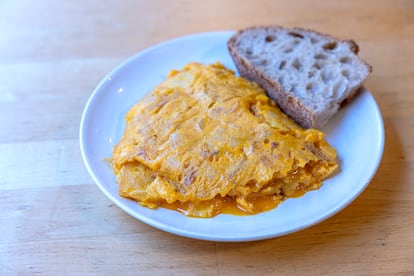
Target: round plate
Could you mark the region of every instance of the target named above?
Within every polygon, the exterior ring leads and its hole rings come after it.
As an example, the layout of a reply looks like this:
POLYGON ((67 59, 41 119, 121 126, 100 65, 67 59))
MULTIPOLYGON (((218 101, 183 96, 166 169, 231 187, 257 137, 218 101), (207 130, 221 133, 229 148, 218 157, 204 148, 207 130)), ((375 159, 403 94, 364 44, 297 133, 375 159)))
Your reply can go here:
POLYGON ((247 216, 219 215, 213 218, 189 218, 177 212, 161 208, 154 210, 143 207, 131 200, 120 197, 114 175, 106 159, 111 156, 112 148, 119 140, 125 127, 124 116, 131 106, 165 79, 171 69, 180 69, 189 62, 213 63, 219 61, 229 68, 237 70, 227 50, 226 42, 234 32, 230 31, 221 31, 188 36, 168 41, 145 50, 132 57, 113 70, 94 90, 87 103, 82 116, 80 128, 80 143, 82 155, 87 168, 93 179, 106 196, 127 213, 145 223, 165 231, 179 235, 198 239, 218 241, 247 241, 271 238, 288 234, 309 227, 330 217, 352 202, 366 187, 376 172, 382 157, 384 142, 384 133, 382 117, 373 96, 365 89, 338 113, 323 130, 327 133, 327 141, 337 149, 340 160, 340 172, 324 182, 322 187, 318 190, 310 192, 299 198, 288 199, 273 210, 255 215, 247 216))

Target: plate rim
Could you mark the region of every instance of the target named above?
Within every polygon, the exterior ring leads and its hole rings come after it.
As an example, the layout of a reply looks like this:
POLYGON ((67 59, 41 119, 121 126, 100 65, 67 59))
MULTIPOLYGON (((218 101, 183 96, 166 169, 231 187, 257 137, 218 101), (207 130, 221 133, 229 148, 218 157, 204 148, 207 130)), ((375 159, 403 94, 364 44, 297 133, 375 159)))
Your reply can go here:
POLYGON ((94 182, 105 195, 122 210, 137 219, 146 224, 161 230, 167 232, 177 235, 195 239, 223 242, 237 242, 261 240, 283 236, 311 227, 330 218, 349 205, 363 192, 372 180, 377 172, 382 160, 385 142, 384 127, 384 123, 380 109, 373 95, 365 88, 357 95, 366 94, 373 103, 374 111, 379 133, 379 140, 377 144, 378 150, 378 157, 372 167, 372 171, 369 176, 356 192, 349 197, 344 198, 342 201, 335 205, 335 209, 329 211, 327 215, 320 216, 319 218, 308 223, 304 223, 299 227, 294 228, 282 232, 257 235, 242 238, 237 236, 233 238, 226 236, 224 237, 218 234, 199 234, 174 227, 168 226, 155 220, 146 217, 132 210, 129 206, 122 203, 123 200, 129 200, 116 197, 102 185, 98 176, 91 166, 90 157, 86 155, 85 133, 86 135, 87 117, 88 113, 93 103, 103 87, 112 76, 116 76, 119 71, 142 56, 160 48, 176 43, 199 37, 224 35, 232 35, 236 31, 226 30, 217 31, 204 32, 186 35, 170 39, 156 44, 142 50, 127 58, 108 73, 104 77, 94 89, 87 100, 81 116, 79 135, 80 146, 82 158, 89 174, 92 178, 94 182))

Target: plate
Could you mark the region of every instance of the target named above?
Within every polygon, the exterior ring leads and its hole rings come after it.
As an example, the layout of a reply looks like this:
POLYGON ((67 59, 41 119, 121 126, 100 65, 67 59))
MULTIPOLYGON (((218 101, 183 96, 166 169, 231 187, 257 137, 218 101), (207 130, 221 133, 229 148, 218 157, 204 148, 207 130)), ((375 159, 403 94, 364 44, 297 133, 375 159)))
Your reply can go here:
POLYGON ((250 216, 238 216, 222 214, 212 218, 189 218, 177 212, 161 208, 154 210, 142 207, 134 201, 120 197, 113 173, 106 159, 111 156, 112 148, 119 140, 125 127, 124 116, 133 104, 166 78, 169 71, 173 69, 180 69, 189 62, 213 63, 219 61, 232 70, 236 70, 225 44, 234 31, 220 31, 187 36, 171 40, 149 48, 128 59, 105 77, 93 92, 86 104, 80 124, 80 144, 83 160, 91 176, 103 193, 118 206, 133 217, 149 225, 174 234, 197 239, 217 241, 248 241, 272 238, 288 234, 314 225, 332 216, 352 202, 367 186, 377 170, 382 157, 384 142, 384 131, 382 118, 378 107, 372 95, 365 89, 336 115, 323 130, 327 133, 327 141, 337 149, 340 160, 341 172, 325 181, 320 189, 310 192, 299 198, 289 199, 283 202, 274 210, 250 216))

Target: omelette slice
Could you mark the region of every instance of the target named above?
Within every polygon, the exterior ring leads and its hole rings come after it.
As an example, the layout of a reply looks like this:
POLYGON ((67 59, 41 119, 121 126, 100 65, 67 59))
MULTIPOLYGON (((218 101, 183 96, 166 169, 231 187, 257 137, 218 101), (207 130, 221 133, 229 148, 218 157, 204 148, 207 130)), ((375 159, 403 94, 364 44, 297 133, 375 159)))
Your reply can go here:
POLYGON ((336 160, 336 151, 324 139, 324 133, 314 129, 304 130, 286 116, 257 84, 239 77, 219 63, 207 65, 192 62, 179 71, 175 70, 171 71, 167 79, 133 106, 127 113, 125 131, 119 143, 114 147, 111 163, 119 185, 119 192, 121 196, 133 199, 143 206, 151 208, 163 207, 177 210, 189 216, 200 217, 211 217, 221 213, 254 214, 274 208, 286 198, 302 196, 307 191, 319 188, 322 180, 333 174, 338 167, 336 160))

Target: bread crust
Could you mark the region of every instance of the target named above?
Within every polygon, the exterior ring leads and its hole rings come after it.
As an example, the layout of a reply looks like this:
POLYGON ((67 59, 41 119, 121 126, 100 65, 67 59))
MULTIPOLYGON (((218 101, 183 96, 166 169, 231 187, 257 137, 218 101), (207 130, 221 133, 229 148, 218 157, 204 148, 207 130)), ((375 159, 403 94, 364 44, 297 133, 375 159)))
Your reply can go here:
MULTIPOLYGON (((254 30, 261 31, 269 31, 288 30, 292 32, 301 32, 312 33, 337 42, 344 42, 348 44, 352 52, 357 55, 359 51, 359 48, 356 42, 352 40, 342 40, 329 35, 318 32, 313 30, 300 28, 288 28, 274 25, 276 26, 256 26, 237 31, 229 40, 227 44, 228 49, 236 65, 241 76, 257 83, 265 89, 269 97, 273 99, 285 113, 300 125, 305 128, 321 128, 331 117, 329 114, 315 113, 304 105, 299 98, 294 97, 290 92, 285 90, 278 82, 270 77, 237 51, 237 47, 235 43, 239 36, 245 32, 254 30)), ((359 90, 359 86, 348 91, 345 101, 347 101, 354 97, 359 90)), ((372 67, 363 60, 359 58, 359 60, 367 67, 369 74, 372 70, 372 67)))

